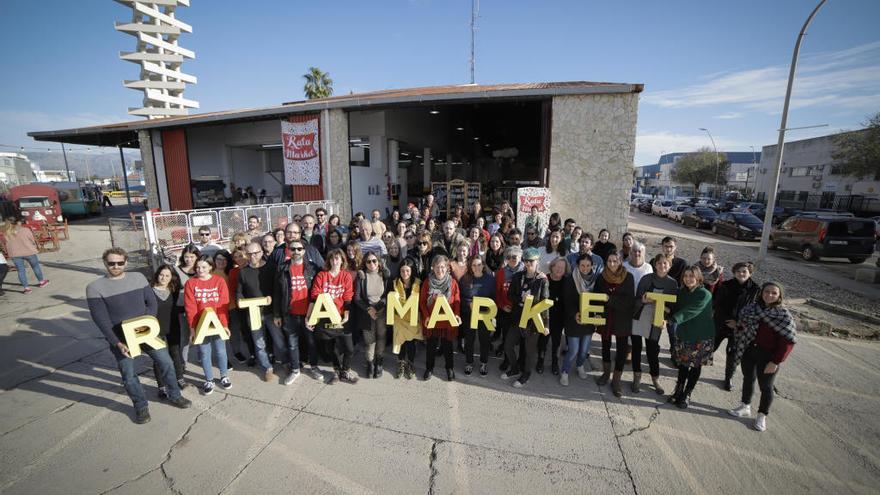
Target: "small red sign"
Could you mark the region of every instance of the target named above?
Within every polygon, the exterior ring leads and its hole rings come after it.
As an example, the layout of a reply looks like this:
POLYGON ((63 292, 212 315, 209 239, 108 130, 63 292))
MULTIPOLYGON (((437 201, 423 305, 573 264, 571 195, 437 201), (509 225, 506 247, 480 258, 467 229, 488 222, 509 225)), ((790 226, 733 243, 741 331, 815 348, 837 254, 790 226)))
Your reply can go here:
POLYGON ((308 160, 318 156, 318 152, 315 146, 316 137, 316 133, 310 133, 306 134, 283 134, 284 144, 284 148, 285 158, 292 160, 308 160))

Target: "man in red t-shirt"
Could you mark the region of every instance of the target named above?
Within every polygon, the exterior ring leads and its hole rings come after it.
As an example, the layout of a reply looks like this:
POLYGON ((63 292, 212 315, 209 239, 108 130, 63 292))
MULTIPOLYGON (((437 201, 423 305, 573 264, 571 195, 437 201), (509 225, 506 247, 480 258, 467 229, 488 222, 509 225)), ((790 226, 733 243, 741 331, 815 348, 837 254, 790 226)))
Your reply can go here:
POLYGON ((291 360, 297 365, 290 375, 299 373, 300 366, 299 345, 299 339, 303 340, 308 349, 309 373, 314 379, 323 380, 323 376, 318 367, 318 354, 313 332, 306 328, 305 323, 310 301, 309 294, 315 272, 313 265, 305 262, 305 243, 301 240, 293 240, 287 243, 291 258, 280 265, 278 274, 275 278, 273 313, 275 324, 281 328, 288 348, 291 354, 291 360))

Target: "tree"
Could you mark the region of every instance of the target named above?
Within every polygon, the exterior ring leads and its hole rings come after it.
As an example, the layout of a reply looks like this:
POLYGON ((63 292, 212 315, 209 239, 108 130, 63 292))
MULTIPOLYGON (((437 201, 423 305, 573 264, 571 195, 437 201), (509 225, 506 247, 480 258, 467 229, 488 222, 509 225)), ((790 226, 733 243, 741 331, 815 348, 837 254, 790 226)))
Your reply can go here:
POLYGON ((717 176, 718 184, 726 184, 729 165, 725 154, 719 153, 717 159, 718 166, 716 171, 716 154, 711 148, 701 148, 695 152, 682 156, 675 164, 672 170, 672 179, 677 183, 694 184, 695 194, 699 189, 700 185, 706 183, 715 184, 717 176))
POLYGON ((866 128, 860 131, 842 133, 834 136, 833 141, 836 148, 831 157, 841 169, 841 173, 863 179, 867 177, 878 178, 880 174, 880 111, 863 124, 866 128))
POLYGON ((328 97, 332 95, 333 91, 332 86, 333 82, 328 73, 322 71, 316 67, 310 67, 308 73, 303 76, 306 81, 304 88, 304 92, 307 99, 315 99, 328 97))

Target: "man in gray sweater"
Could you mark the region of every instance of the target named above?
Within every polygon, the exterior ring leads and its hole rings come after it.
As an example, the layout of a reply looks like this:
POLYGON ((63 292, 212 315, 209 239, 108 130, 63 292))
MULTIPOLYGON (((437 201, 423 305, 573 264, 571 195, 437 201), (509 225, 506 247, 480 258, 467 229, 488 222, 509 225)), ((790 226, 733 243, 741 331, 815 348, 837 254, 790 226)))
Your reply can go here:
MULTIPOLYGON (((107 270, 107 275, 90 283, 86 289, 87 300, 92 319, 104 335, 116 360, 122 376, 123 385, 134 404, 136 414, 135 423, 142 424, 149 422, 150 418, 146 396, 135 371, 135 364, 122 332, 122 322, 131 318, 147 315, 156 316, 157 304, 155 294, 143 275, 136 272, 126 273, 127 253, 122 248, 110 248, 104 252, 102 258, 107 270)), ((191 401, 181 396, 171 358, 166 347, 158 350, 145 345, 140 348, 157 364, 165 384, 169 402, 179 408, 185 409, 191 407, 191 401)))

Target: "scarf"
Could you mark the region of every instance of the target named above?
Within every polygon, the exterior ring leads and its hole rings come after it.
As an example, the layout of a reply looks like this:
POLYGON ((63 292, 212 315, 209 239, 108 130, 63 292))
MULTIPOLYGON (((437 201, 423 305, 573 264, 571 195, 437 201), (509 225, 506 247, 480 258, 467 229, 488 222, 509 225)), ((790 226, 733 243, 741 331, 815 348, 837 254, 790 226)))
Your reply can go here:
POLYGON ((592 291, 593 288, 598 275, 595 269, 592 269, 589 274, 583 275, 579 270, 575 270, 575 272, 572 276, 578 294, 592 291))
POLYGON ((602 272, 602 276, 605 281, 610 284, 620 284, 624 281, 626 276, 628 273, 621 263, 619 269, 615 272, 613 272, 606 267, 602 272))
POLYGON ((713 285, 717 283, 722 273, 724 268, 716 263, 714 263, 710 266, 706 267, 701 263, 699 263, 700 270, 701 270, 703 278, 703 283, 706 285, 713 285))
POLYGON ((756 303, 752 303, 743 308, 740 314, 740 319, 735 340, 736 345, 734 362, 739 363, 745 351, 755 340, 759 326, 762 321, 768 325, 781 336, 792 343, 796 343, 796 325, 790 312, 781 306, 777 306, 765 308, 756 303))
POLYGON ((517 266, 511 269, 508 264, 505 263, 504 268, 503 266, 504 272, 504 282, 508 282, 512 280, 513 275, 523 270, 524 268, 524 263, 520 262, 517 266))
POLYGON ((448 271, 447 271, 446 275, 441 279, 436 278, 432 271, 428 278, 429 283, 428 296, 437 295, 444 295, 448 301, 451 297, 451 282, 452 278, 448 271))

